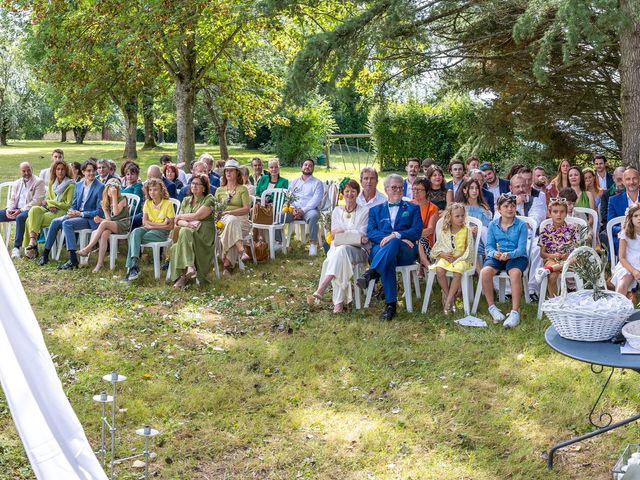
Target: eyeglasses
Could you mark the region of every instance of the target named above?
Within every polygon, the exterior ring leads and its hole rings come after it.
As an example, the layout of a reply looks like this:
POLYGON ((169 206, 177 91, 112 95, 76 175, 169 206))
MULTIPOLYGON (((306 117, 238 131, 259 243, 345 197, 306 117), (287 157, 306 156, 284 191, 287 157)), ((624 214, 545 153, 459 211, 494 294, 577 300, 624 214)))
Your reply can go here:
POLYGON ((412 189, 413 193, 420 192, 425 192, 427 191, 423 188, 414 188, 412 189))
POLYGON ((389 186, 388 188, 393 191, 399 191, 403 190, 403 186, 393 185, 395 186, 389 186))
POLYGON ((191 186, 198 186, 203 187, 204 185, 202 183, 198 182, 191 182, 191 186))
POLYGON ((568 203, 567 199, 563 197, 551 197, 550 199, 550 203, 557 203, 564 204, 568 203))

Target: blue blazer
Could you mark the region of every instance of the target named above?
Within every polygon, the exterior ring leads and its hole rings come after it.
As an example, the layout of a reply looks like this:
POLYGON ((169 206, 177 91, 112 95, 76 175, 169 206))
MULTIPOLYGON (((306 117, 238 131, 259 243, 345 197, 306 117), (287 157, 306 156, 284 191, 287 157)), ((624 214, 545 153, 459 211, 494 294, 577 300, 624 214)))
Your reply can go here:
POLYGON ((625 212, 628 207, 628 198, 626 193, 624 192, 609 198, 608 202, 607 221, 619 216, 624 216, 625 212))
POLYGON ((406 239, 415 242, 420 238, 423 228, 419 205, 401 201, 394 228, 392 227, 389 212, 388 202, 372 207, 369 211, 369 217, 367 234, 374 246, 379 244, 386 237, 393 232, 397 232, 401 235, 401 239, 406 239))
MULTIPOLYGON (((510 192, 510 184, 509 180, 507 180, 499 178, 499 188, 500 194, 502 194, 510 192)), ((483 186, 483 190, 488 191, 488 186, 487 188, 486 182, 483 186)))
POLYGON ((83 180, 78 181, 76 184, 76 188, 70 209, 80 211, 82 211, 82 217, 91 219, 96 216, 103 216, 103 211, 101 205, 102 196, 105 185, 103 184, 96 178, 90 187, 89 194, 83 208, 81 208, 85 188, 85 184, 83 180))
POLYGON ((174 182, 173 182, 169 180, 162 176, 162 180, 165 186, 166 187, 170 198, 175 199, 177 198, 177 190, 175 185, 174 182))

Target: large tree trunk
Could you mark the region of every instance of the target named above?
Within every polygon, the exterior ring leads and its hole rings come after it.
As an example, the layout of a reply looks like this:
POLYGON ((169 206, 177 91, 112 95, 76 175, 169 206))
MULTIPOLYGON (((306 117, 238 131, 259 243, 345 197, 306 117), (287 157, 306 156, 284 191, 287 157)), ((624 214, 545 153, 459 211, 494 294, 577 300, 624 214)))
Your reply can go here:
POLYGON ((165 135, 164 130, 160 129, 158 129, 158 143, 162 144, 165 143, 165 135))
POLYGON ((154 99, 152 94, 142 94, 142 109, 144 124, 144 143, 143 150, 157 147, 154 136, 154 120, 153 113, 154 99))
POLYGON ((8 131, 3 130, 1 131, 0 132, 0 146, 6 146, 8 145, 7 141, 8 131))
POLYGON ((219 142, 220 159, 227 161, 229 157, 228 146, 226 136, 228 121, 227 117, 224 117, 222 121, 218 127, 216 127, 216 131, 218 136, 219 142))
POLYGON ((108 127, 104 126, 103 126, 101 130, 101 140, 104 141, 109 141, 110 139, 110 132, 108 127))
POLYGON ((77 144, 83 144, 85 138, 88 131, 88 127, 86 126, 82 126, 80 127, 73 127, 73 131, 76 145, 77 144))
MULTIPOLYGON (((631 21, 629 26, 620 34, 620 62, 619 66, 621 90, 622 132, 622 151, 621 155, 622 163, 640 168, 640 22, 631 21)), ((620 5, 627 19, 637 18, 633 13, 633 0, 621 0, 620 5)))
POLYGON ((60 129, 60 131, 61 136, 60 138, 60 142, 63 143, 67 142, 67 129, 65 128, 60 129))
POLYGON ((136 140, 137 132, 138 100, 137 96, 133 96, 121 107, 126 121, 125 142, 125 147, 123 155, 123 158, 132 159, 137 159, 137 149, 136 140))
POLYGON ((174 98, 176 109, 177 135, 177 144, 178 162, 183 162, 188 167, 195 158, 195 147, 194 120, 193 116, 194 112, 195 100, 197 91, 191 80, 191 76, 183 74, 176 79, 176 85, 174 98))

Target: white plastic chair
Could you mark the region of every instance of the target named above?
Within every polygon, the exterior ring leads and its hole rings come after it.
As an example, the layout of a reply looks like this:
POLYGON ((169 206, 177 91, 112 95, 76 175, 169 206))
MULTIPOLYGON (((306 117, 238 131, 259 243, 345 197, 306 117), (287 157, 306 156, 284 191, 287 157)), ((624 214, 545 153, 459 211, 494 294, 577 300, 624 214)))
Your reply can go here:
MULTIPOLYGON (((482 226, 481 220, 468 216, 468 222, 469 226, 473 225, 477 227, 477 235, 473 247, 473 262, 470 268, 463 273, 461 285, 463 297, 464 312, 468 316, 473 299, 473 277, 475 273, 478 260, 478 250, 480 242, 480 237, 482 226)), ((424 299, 422 307, 422 314, 427 313, 431 294, 433 289, 434 282, 436 278, 436 271, 429 269, 428 272, 424 294, 424 299)), ((443 220, 441 217, 436 224, 436 232, 441 230, 443 220)), ((446 275, 449 279, 453 277, 453 272, 447 272, 446 275)))
MULTIPOLYGON (((161 276, 161 261, 160 254, 162 248, 171 248, 172 242, 170 234, 166 241, 144 243, 140 245, 141 251, 145 248, 151 248, 153 257, 154 267, 154 279, 159 280, 161 276)), ((176 199, 168 199, 173 204, 176 215, 178 215, 180 211, 181 206, 181 202, 176 199)))
POLYGON ((285 215, 282 211, 284 206, 286 189, 278 188, 264 190, 261 199, 261 205, 267 205, 267 197, 271 196, 271 204, 273 207, 273 223, 269 225, 265 224, 252 223, 252 228, 268 231, 270 254, 270 259, 275 259, 275 231, 280 230, 283 234, 283 243, 282 247, 285 254, 287 253, 287 244, 284 240, 284 234, 283 230, 285 225, 284 221, 285 215))
MULTIPOLYGON (((505 297, 506 283, 509 279, 507 272, 502 271, 497 276, 499 285, 498 294, 499 302, 505 302, 505 297)), ((526 303, 531 303, 531 299, 529 293, 528 288, 530 261, 522 275, 523 287, 523 291, 526 303)), ((482 282, 478 280, 475 297, 472 310, 472 314, 476 314, 482 291, 482 282)), ((528 227, 531 232, 535 232, 537 228, 537 223, 533 218, 522 216, 517 216, 515 217, 528 224, 528 227)), ((529 257, 533 245, 536 238, 536 234, 532 234, 527 241, 527 257, 529 257)))
MULTIPOLYGON (((0 204, 5 205, 7 209, 10 203, 13 187, 13 182, 4 182, 0 184, 0 204)), ((2 232, 2 237, 4 238, 5 244, 8 249, 10 242, 10 237, 12 229, 13 222, 3 222, 0 232, 2 232)))
POLYGON ((614 218, 607 222, 606 229, 608 241, 608 245, 610 261, 610 268, 612 272, 616 265, 618 259, 615 250, 613 231, 613 227, 617 225, 623 225, 625 220, 625 216, 619 216, 614 218))
POLYGON ((139 204, 141 200, 138 195, 129 193, 123 193, 122 195, 126 197, 128 201, 130 224, 129 231, 125 234, 110 234, 109 239, 110 270, 115 269, 116 260, 118 252, 118 240, 126 240, 129 238, 132 228, 134 218, 139 204))
MULTIPOLYGON (((250 245, 250 248, 254 265, 256 265, 257 261, 255 251, 255 244, 253 236, 253 229, 251 228, 248 233, 243 239, 243 243, 250 245)), ((251 208, 249 212, 249 216, 251 216, 257 200, 256 196, 250 194, 251 204, 251 208)), ((243 266, 242 260, 238 260, 242 270, 244 269, 244 264, 243 266)))
MULTIPOLYGON (((540 292, 537 313, 537 318, 540 319, 542 318, 542 305, 546 298, 549 277, 548 275, 543 278, 540 287, 540 292)), ((583 227, 587 227, 587 222, 581 218, 568 216, 565 220, 567 224, 575 224, 583 227)), ((545 227, 553 221, 550 219, 546 219, 540 223, 540 232, 545 227)), ((578 282, 579 282, 579 277, 576 277, 572 272, 568 271, 565 278, 569 279, 572 278, 578 282)), ((558 277, 558 284, 560 280, 558 277)), ((580 281, 579 287, 581 283, 580 281)))
MULTIPOLYGON (((421 297, 418 275, 419 263, 415 263, 410 265, 396 267, 396 274, 401 274, 404 293, 405 306, 408 312, 413 312, 412 288, 411 281, 413 277, 413 287, 415 290, 415 294, 418 299, 421 297)), ((368 285, 366 293, 364 308, 368 308, 373 294, 373 290, 375 285, 375 281, 371 280, 368 285)))
POLYGON ((579 207, 574 207, 574 213, 579 213, 590 217, 592 225, 592 248, 596 249, 599 239, 598 231, 599 225, 599 217, 598 213, 594 210, 589 208, 579 207))

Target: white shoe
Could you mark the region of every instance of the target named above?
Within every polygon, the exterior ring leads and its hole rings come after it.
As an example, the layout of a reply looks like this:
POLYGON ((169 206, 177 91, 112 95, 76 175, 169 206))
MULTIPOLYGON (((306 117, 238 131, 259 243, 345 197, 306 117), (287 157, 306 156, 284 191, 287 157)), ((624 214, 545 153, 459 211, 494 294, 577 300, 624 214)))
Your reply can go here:
POLYGON ((506 320, 503 325, 506 328, 513 328, 517 326, 520 322, 520 316, 519 312, 512 310, 508 316, 506 320))
POLYGON ((20 258, 21 255, 20 250, 19 248, 13 248, 11 252, 11 258, 20 258))
POLYGON ((309 249, 309 256, 317 256, 317 245, 315 244, 310 244, 309 249))
POLYGON ((275 241, 274 244, 274 251, 276 251, 276 252, 282 249, 282 243, 280 242, 275 241))
POLYGON ((550 273, 548 269, 542 268, 538 268, 536 271, 535 275, 535 279, 537 283, 541 283, 544 278, 550 273))
POLYGON ((490 314, 493 319, 494 323, 499 323, 504 321, 506 317, 504 315, 495 305, 491 305, 488 310, 490 314))

